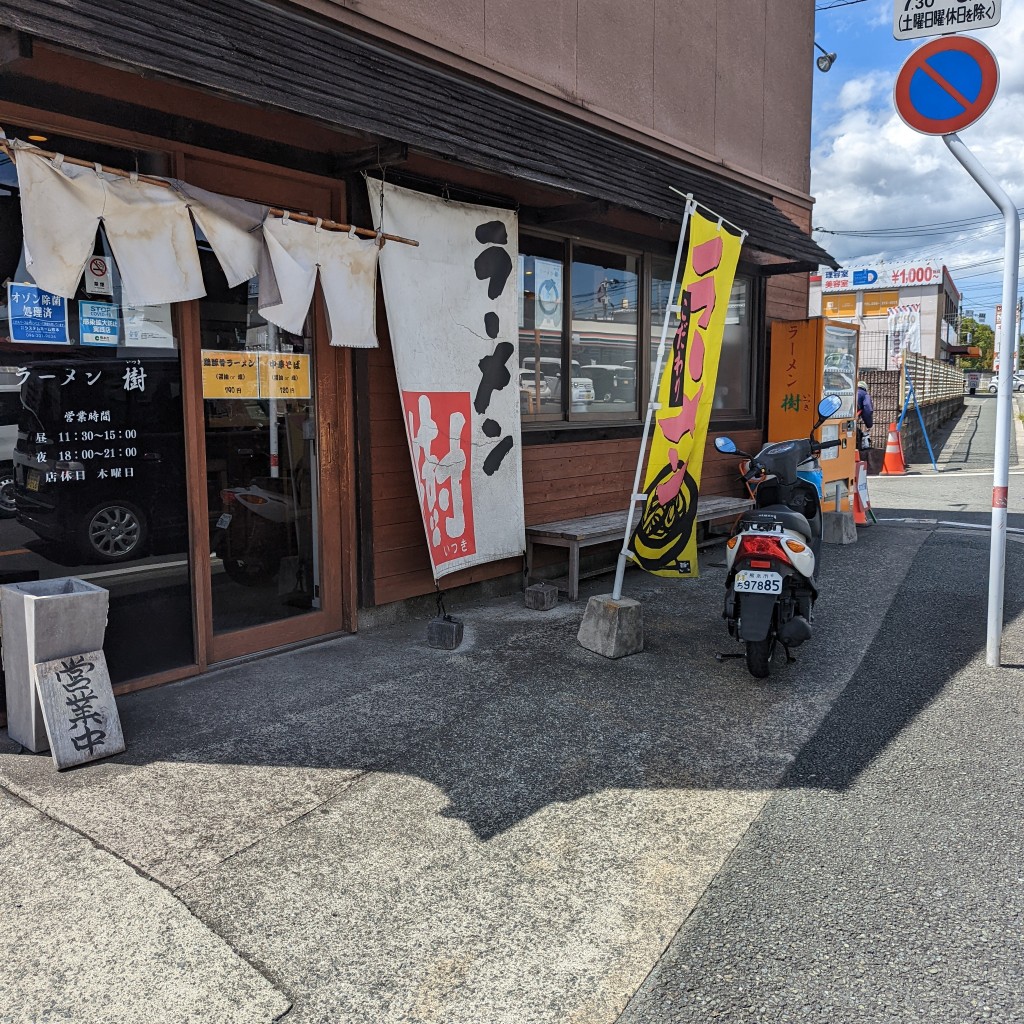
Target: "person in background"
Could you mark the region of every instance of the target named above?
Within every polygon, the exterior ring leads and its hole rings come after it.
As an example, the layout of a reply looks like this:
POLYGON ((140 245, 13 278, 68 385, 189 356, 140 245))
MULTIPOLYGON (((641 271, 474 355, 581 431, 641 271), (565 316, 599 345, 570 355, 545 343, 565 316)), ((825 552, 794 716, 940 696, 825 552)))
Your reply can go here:
POLYGON ((860 379, 857 384, 857 451, 861 452, 870 447, 870 438, 868 432, 873 425, 873 403, 866 383, 860 379))

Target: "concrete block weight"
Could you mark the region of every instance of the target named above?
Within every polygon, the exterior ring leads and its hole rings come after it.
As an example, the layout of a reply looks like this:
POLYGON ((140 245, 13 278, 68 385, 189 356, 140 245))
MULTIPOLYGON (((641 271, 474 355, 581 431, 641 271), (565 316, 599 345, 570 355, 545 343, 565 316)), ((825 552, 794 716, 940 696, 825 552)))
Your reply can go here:
POLYGON ((0 586, 0 615, 3 627, 3 661, 7 688, 8 732, 10 738, 32 752, 44 751, 49 748, 43 717, 36 690, 35 664, 102 649, 107 620, 109 596, 106 590, 85 581, 72 578, 60 578, 0 586))
POLYGON ((542 582, 534 584, 525 588, 524 595, 525 606, 529 609, 540 611, 547 611, 556 607, 558 600, 558 589, 556 585, 542 582))
POLYGON ((428 647, 445 650, 455 650, 461 645, 464 634, 464 625, 462 621, 449 616, 438 616, 428 622, 427 637, 428 647))
POLYGON ((590 598, 578 635, 579 644, 586 649, 610 659, 616 659, 641 652, 643 648, 643 630, 642 607, 639 602, 625 597, 615 601, 611 595, 598 595, 590 598))
POLYGON ((849 511, 828 511, 823 513, 823 528, 822 539, 824 543, 835 544, 851 544, 857 541, 857 532, 853 513, 849 511))

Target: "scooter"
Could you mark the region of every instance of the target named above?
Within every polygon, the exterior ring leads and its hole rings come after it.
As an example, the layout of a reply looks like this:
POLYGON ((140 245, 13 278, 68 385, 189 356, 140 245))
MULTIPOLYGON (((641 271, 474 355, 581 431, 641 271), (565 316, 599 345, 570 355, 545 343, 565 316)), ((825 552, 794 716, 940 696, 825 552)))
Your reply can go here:
POLYGON ((250 587, 264 583, 277 576, 283 557, 294 548, 294 525, 298 513, 291 496, 281 492, 280 481, 257 477, 248 487, 232 487, 221 490, 222 511, 212 531, 211 545, 215 554, 220 557, 227 575, 236 582, 250 587))
POLYGON ((743 477, 746 483, 761 478, 754 494, 756 507, 741 517, 726 547, 726 594, 723 614, 731 636, 744 643, 747 669, 754 678, 766 678, 770 672, 778 644, 782 644, 788 660, 793 660, 789 651, 810 639, 814 605, 819 595, 815 574, 820 553, 823 524, 819 489, 807 478, 813 474, 800 468, 813 465, 822 450, 838 447, 841 441, 816 442, 813 434, 842 407, 842 400, 836 395, 826 395, 818 405, 818 417, 808 438, 769 443, 753 456, 739 450, 730 437, 717 437, 714 444, 719 452, 740 455, 750 460, 743 477))

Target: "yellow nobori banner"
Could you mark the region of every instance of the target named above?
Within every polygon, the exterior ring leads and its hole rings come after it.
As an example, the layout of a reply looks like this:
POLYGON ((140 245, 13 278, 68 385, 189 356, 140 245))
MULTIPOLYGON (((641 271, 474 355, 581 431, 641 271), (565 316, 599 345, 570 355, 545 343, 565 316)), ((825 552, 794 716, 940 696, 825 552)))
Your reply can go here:
POLYGON ((742 240, 694 211, 689 223, 689 249, 679 295, 678 327, 668 346, 657 392, 658 404, 644 486, 647 497, 630 545, 633 559, 645 570, 666 577, 696 577, 697 571, 695 520, 704 450, 715 390, 726 317, 742 240))

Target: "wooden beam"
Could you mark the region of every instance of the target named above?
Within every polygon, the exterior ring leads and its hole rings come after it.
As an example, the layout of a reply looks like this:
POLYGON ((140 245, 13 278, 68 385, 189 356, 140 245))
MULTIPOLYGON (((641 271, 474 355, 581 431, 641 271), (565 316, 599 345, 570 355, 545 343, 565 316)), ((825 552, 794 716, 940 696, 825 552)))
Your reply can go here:
POLYGON ((337 157, 335 161, 335 173, 339 178, 378 168, 386 168, 408 160, 408 146, 404 143, 392 142, 363 149, 337 157))
POLYGON ((14 65, 19 61, 31 59, 33 55, 32 40, 30 36, 14 29, 0 28, 0 67, 8 67, 14 65))
POLYGON ((521 215, 525 216, 535 225, 554 224, 576 221, 585 221, 607 213, 609 206, 608 201, 598 200, 590 200, 550 207, 521 210, 521 215))
POLYGON ((803 262, 794 262, 780 263, 760 262, 756 264, 757 270, 762 276, 775 276, 799 273, 815 273, 819 267, 803 262))
MULTIPOLYGON (((171 114, 122 100, 117 100, 16 74, 3 75, 2 99, 12 103, 83 119, 180 143, 332 178, 343 176, 339 168, 349 155, 343 152, 327 153, 313 151, 236 131, 183 116, 171 114)), ((391 152, 395 143, 388 141, 381 143, 382 152, 391 152)))

